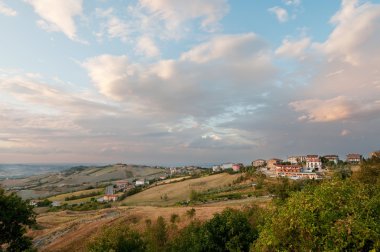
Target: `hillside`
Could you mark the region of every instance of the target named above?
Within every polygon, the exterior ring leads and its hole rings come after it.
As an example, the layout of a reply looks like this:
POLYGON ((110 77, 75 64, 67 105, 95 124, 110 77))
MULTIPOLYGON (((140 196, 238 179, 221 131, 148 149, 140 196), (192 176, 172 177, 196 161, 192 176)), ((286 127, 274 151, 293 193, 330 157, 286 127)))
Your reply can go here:
POLYGON ((204 191, 208 189, 225 186, 232 183, 240 174, 231 175, 226 173, 218 174, 194 179, 190 179, 174 183, 166 184, 161 185, 150 188, 140 193, 131 196, 126 198, 122 203, 124 205, 137 205, 141 206, 145 205, 158 206, 165 206, 172 205, 178 202, 183 201, 189 200, 191 191, 193 190, 198 191, 204 191))
POLYGON ((1 186, 9 190, 17 192, 22 197, 26 199, 46 197, 59 194, 73 192, 93 187, 97 187, 114 180, 127 179, 131 181, 134 179, 142 178, 151 179, 156 178, 165 174, 165 169, 146 166, 119 164, 103 166, 81 166, 71 168, 62 172, 28 177, 23 179, 12 179, 0 181, 1 186))

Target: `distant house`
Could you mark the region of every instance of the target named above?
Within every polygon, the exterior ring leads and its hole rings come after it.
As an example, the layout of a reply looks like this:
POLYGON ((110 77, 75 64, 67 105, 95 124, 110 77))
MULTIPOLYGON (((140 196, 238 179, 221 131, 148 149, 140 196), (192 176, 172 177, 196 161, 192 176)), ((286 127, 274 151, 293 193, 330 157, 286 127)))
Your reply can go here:
POLYGON ((307 155, 306 158, 306 166, 305 170, 306 172, 310 172, 314 170, 317 171, 323 170, 322 169, 322 164, 321 160, 318 155, 307 155))
POLYGON ((292 175, 294 173, 300 173, 302 170, 302 166, 298 165, 283 165, 277 164, 276 167, 276 175, 282 175, 280 174, 287 175, 288 173, 292 173, 289 175, 292 175))
POLYGON ((213 166, 212 167, 212 171, 214 172, 218 172, 222 170, 220 165, 215 165, 213 166))
POLYGON ((354 163, 359 163, 362 159, 362 155, 360 154, 354 154, 350 153, 352 154, 347 154, 346 158, 346 162, 349 163, 356 164, 354 163))
POLYGON ((144 179, 138 179, 140 180, 136 180, 135 183, 136 186, 142 186, 147 184, 148 185, 149 185, 149 181, 148 181, 144 179))
POLYGON ((292 164, 298 164, 304 162, 306 162, 306 156, 289 156, 287 159, 287 161, 291 163, 292 164))
POLYGON ((224 163, 226 164, 222 164, 221 167, 222 170, 231 169, 232 169, 233 165, 233 163, 224 163))
POLYGON ((262 159, 256 159, 258 160, 254 160, 252 163, 252 166, 255 167, 261 167, 266 165, 266 160, 262 159))
POLYGON ((114 194, 114 188, 111 184, 110 186, 107 186, 105 190, 105 195, 103 197, 103 201, 108 201, 106 202, 112 201, 116 201, 118 197, 118 196, 114 194))
POLYGON ((237 164, 233 164, 232 166, 232 170, 236 172, 240 171, 240 170, 243 166, 243 164, 239 163, 237 164))
POLYGON ((279 177, 286 177, 292 179, 320 179, 320 176, 315 173, 311 172, 306 172, 308 173, 302 172, 302 166, 298 165, 276 165, 276 176, 279 177))
POLYGON ((339 160, 339 159, 338 155, 325 155, 324 158, 330 162, 335 162, 333 163, 338 164, 339 160))
POLYGON ((267 163, 267 168, 270 170, 275 171, 276 167, 276 165, 280 164, 283 160, 282 159, 272 158, 273 159, 269 159, 266 163, 267 163))
POLYGON ((104 195, 103 197, 103 201, 107 201, 107 202, 111 201, 115 202, 113 201, 117 201, 118 197, 119 196, 114 194, 112 195, 104 195))
POLYGON ((129 181, 125 180, 118 180, 120 181, 116 181, 114 182, 116 186, 116 189, 119 191, 125 190, 130 184, 129 181))
POLYGON ((299 159, 298 156, 289 156, 287 159, 288 162, 292 164, 298 164, 299 163, 299 159))

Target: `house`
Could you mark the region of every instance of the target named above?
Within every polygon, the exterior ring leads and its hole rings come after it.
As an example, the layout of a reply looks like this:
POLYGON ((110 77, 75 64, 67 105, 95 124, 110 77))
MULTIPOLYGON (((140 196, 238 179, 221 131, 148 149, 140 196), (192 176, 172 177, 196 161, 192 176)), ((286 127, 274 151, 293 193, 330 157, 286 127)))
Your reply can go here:
POLYGON ((148 181, 144 179, 140 179, 135 181, 135 185, 138 186, 149 185, 149 181, 148 181))
POLYGON ((266 161, 263 159, 258 159, 254 161, 253 160, 252 165, 254 167, 261 167, 266 165, 266 161))
POLYGON ((116 181, 114 182, 116 186, 116 190, 121 191, 125 190, 130 184, 127 180, 118 180, 120 181, 116 181))
POLYGON ((292 164, 298 164, 304 162, 306 162, 306 156, 289 156, 287 159, 287 161, 291 163, 292 164))
POLYGON ((114 188, 111 184, 110 186, 107 186, 105 190, 105 195, 103 197, 103 201, 116 201, 118 197, 118 196, 114 194, 114 188))
POLYGON ((318 155, 307 155, 306 158, 306 165, 305 170, 306 172, 310 172, 314 170, 315 171, 321 171, 322 169, 322 164, 321 160, 318 155))
POLYGON ((292 164, 298 164, 299 163, 299 159, 298 156, 289 156, 287 159, 288 162, 292 164))
POLYGON ((224 163, 226 164, 222 164, 221 167, 222 170, 231 169, 232 169, 233 163, 224 163))
POLYGON ((221 169, 220 165, 214 165, 213 167, 212 165, 212 170, 213 172, 217 172, 221 171, 221 169))
POLYGON ((302 166, 298 165, 285 165, 277 164, 275 169, 276 173, 277 176, 281 176, 283 175, 287 176, 291 176, 295 173, 301 173, 302 169, 302 166))
POLYGON ((324 158, 330 162, 335 162, 333 163, 338 164, 339 159, 338 155, 325 155, 324 158))
POLYGON ((275 158, 273 158, 271 159, 266 162, 267 163, 267 167, 269 171, 270 170, 274 171, 276 169, 276 165, 280 164, 283 160, 275 158))
POLYGON ((239 163, 237 164, 233 164, 232 166, 232 170, 236 172, 240 171, 240 170, 243 166, 243 164, 239 163))
POLYGON ((308 173, 302 172, 302 166, 298 165, 277 165, 276 168, 276 176, 279 177, 285 177, 296 180, 299 179, 318 179, 322 178, 317 174, 312 172, 306 172, 308 173))
POLYGON ((350 153, 352 154, 347 154, 346 157, 346 162, 349 163, 355 164, 356 162, 356 164, 360 162, 362 159, 362 155, 360 154, 354 154, 350 153))
POLYGON ((105 201, 110 202, 108 201, 113 201, 113 202, 117 201, 118 197, 119 196, 114 194, 112 195, 104 195, 103 198, 103 202, 105 201))

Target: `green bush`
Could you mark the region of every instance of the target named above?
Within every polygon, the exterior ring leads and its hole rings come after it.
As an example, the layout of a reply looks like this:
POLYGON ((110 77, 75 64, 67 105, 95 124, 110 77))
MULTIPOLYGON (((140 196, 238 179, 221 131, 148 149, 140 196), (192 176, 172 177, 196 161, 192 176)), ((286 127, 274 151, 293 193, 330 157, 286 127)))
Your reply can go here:
POLYGON ((146 251, 146 244, 143 240, 138 232, 130 230, 127 225, 118 225, 115 227, 109 227, 103 230, 100 234, 96 236, 89 242, 87 247, 88 251, 93 252, 100 252, 109 251, 118 252, 131 251, 140 252, 146 251))

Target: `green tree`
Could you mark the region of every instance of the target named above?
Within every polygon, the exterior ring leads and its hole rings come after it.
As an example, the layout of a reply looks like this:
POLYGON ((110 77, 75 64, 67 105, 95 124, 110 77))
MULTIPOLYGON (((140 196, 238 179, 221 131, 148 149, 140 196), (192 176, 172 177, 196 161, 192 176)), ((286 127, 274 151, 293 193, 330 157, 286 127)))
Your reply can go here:
POLYGON ((30 227, 36 223, 35 219, 35 215, 33 211, 33 207, 19 197, 15 193, 8 194, 0 187, 0 252, 2 247, 6 249, 6 251, 24 251, 32 248, 32 244, 31 239, 24 235, 26 231, 26 227, 30 227))
POLYGON ((380 192, 379 187, 375 190, 369 186, 348 180, 334 180, 332 181, 327 181, 318 186, 308 186, 299 192, 292 193, 289 199, 275 211, 263 227, 258 240, 252 247, 252 251, 369 251, 373 249, 377 252, 380 248, 380 192))
POLYGON ((250 224, 248 218, 245 213, 241 211, 228 208, 221 213, 216 213, 212 219, 205 223, 204 227, 205 231, 205 251, 248 251, 250 244, 257 238, 258 234, 257 230, 254 230, 250 224))
POLYGON ((161 216, 159 216, 154 224, 147 227, 146 236, 146 238, 148 242, 147 247, 148 251, 152 251, 156 252, 157 251, 161 251, 164 249, 168 239, 168 235, 167 226, 165 219, 161 216))
POLYGON ((130 230, 126 225, 119 224, 119 225, 113 227, 109 227, 100 232, 100 234, 96 236, 89 242, 87 247, 89 252, 99 252, 110 251, 117 252, 132 251, 141 252, 146 250, 146 245, 138 232, 130 230))

